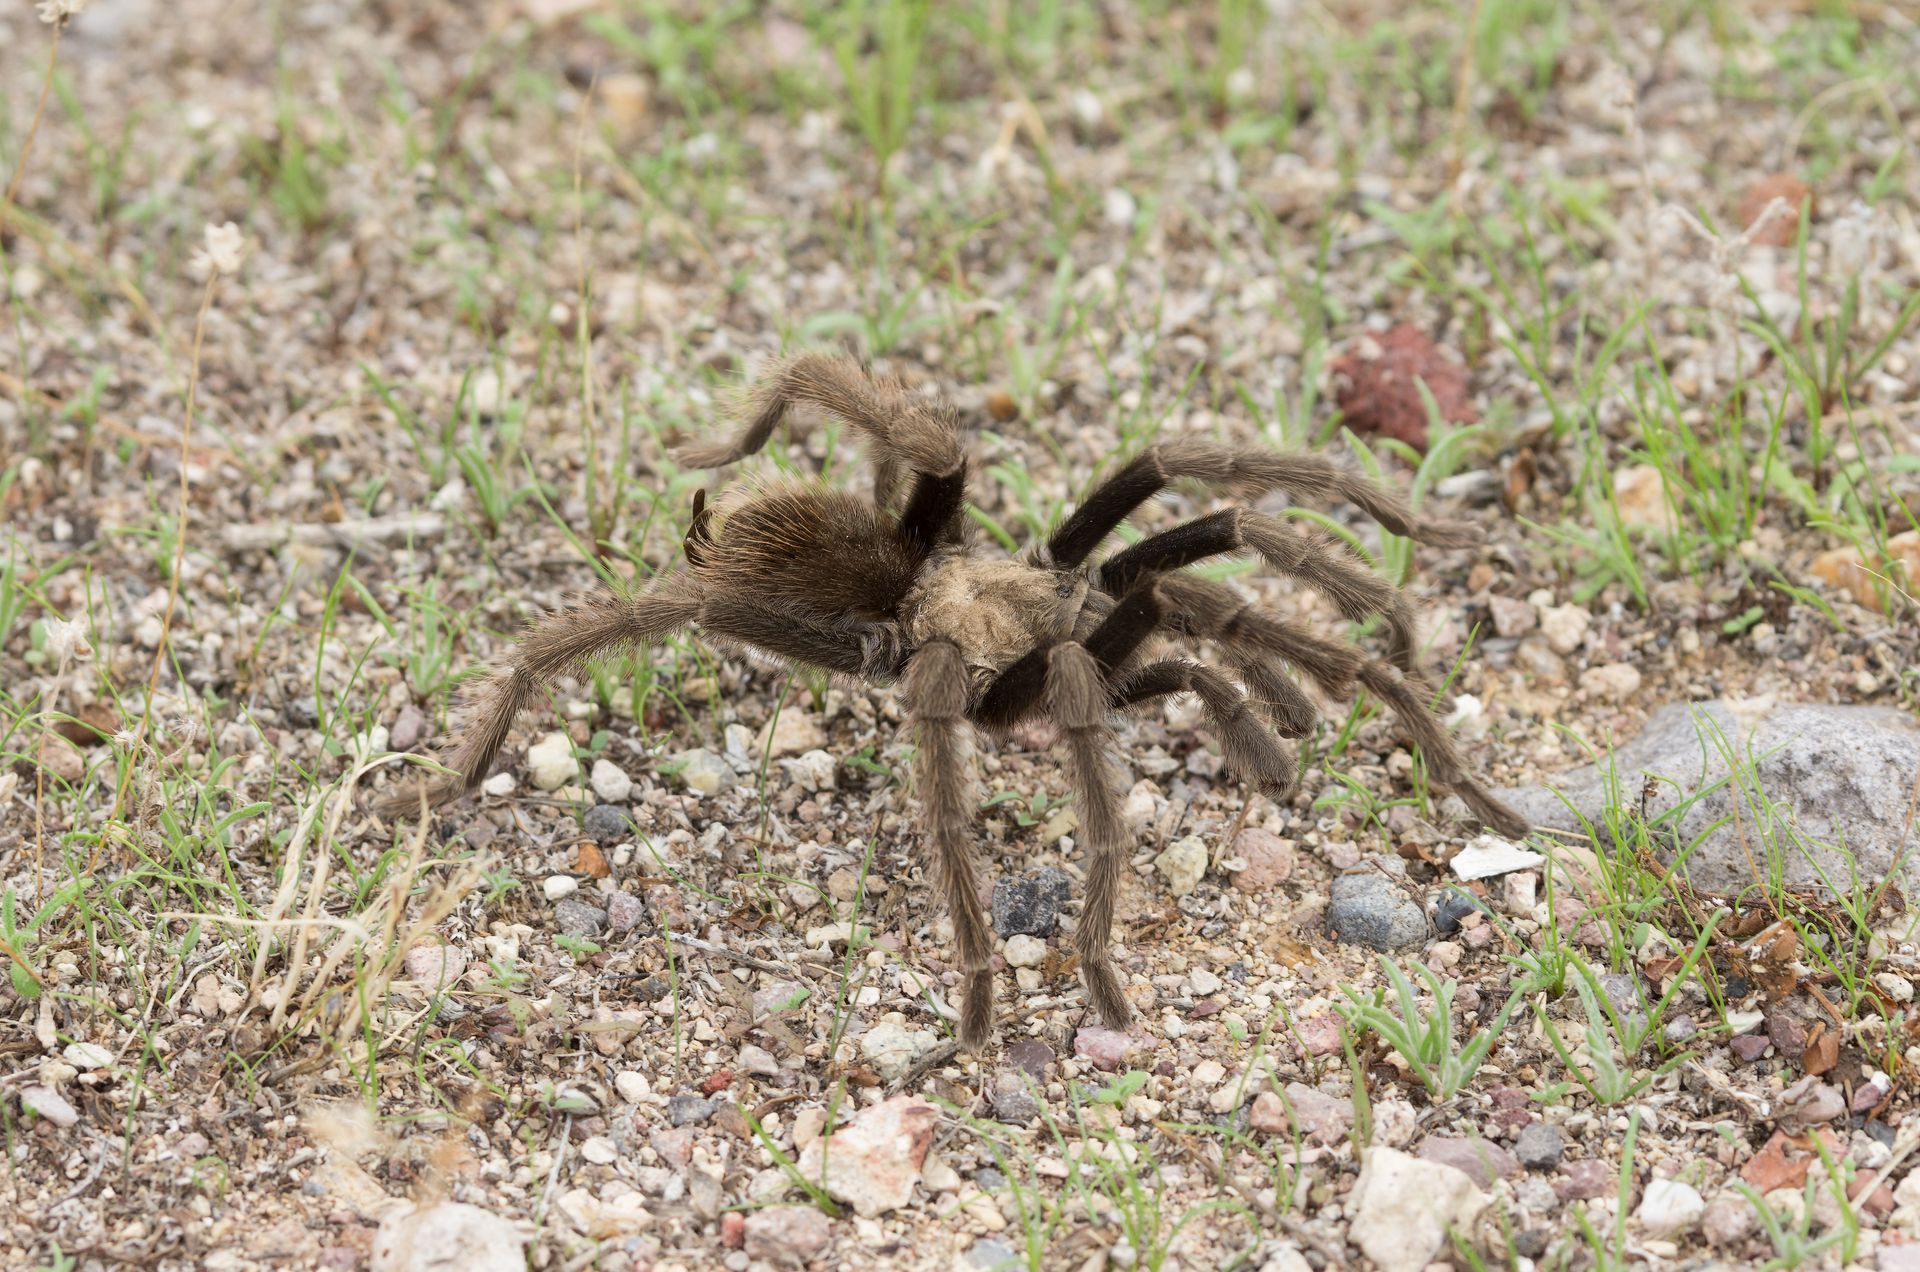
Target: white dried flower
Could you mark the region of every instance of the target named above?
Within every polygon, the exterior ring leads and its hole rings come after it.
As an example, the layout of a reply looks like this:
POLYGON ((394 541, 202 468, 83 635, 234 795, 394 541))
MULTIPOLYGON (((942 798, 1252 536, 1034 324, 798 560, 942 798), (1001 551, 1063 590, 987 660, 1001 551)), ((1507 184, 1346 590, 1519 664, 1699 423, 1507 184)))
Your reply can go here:
POLYGON ((205 229, 203 247, 197 250, 192 261, 193 269, 204 277, 217 273, 227 275, 237 273, 245 256, 246 245, 242 230, 231 221, 220 225, 208 225, 205 229))
POLYGON ((37 9, 40 21, 52 25, 64 25, 67 21, 83 12, 90 0, 38 0, 37 9))
POLYGON ((1843 213, 1834 220, 1829 231, 1829 261, 1839 279, 1844 280, 1860 275, 1876 262, 1882 229, 1881 220, 1874 210, 1856 198, 1843 213))
POLYGON ((49 618, 45 622, 47 649, 57 667, 63 668, 71 661, 76 660, 84 661, 92 657, 93 651, 86 638, 84 626, 81 622, 49 618))

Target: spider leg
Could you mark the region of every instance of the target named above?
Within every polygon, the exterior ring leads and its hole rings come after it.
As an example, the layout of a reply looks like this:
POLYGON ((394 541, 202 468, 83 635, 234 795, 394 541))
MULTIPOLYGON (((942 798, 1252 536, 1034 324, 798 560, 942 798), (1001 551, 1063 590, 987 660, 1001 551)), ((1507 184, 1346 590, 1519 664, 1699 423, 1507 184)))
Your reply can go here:
POLYGON ((938 639, 921 647, 909 661, 903 686, 915 725, 918 752, 916 774, 933 853, 933 865, 954 924, 966 986, 960 1037, 962 1048, 977 1052, 985 1047, 992 1032, 994 997, 990 931, 976 880, 971 842, 975 782, 971 727, 965 718, 969 695, 969 676, 957 645, 938 639))
POLYGON ((1225 585, 1182 574, 1160 579, 1161 592, 1182 633, 1192 638, 1211 639, 1246 659, 1286 659, 1334 698, 1349 697, 1356 683, 1388 706, 1420 747, 1433 780, 1459 794, 1485 824, 1510 837, 1523 837, 1531 827, 1524 818, 1499 800, 1469 773, 1452 736, 1427 704, 1433 692, 1423 680, 1349 646, 1328 640, 1296 624, 1275 618, 1241 598, 1225 585))
POLYGON ((700 613, 700 594, 680 576, 673 576, 653 590, 629 598, 608 591, 580 600, 533 623, 522 635, 509 663, 488 677, 474 700, 475 710, 460 745, 446 763, 453 773, 418 784, 409 782, 376 800, 375 810, 383 816, 399 815, 419 806, 423 793, 428 806, 441 804, 466 792, 483 780, 518 715, 532 707, 560 677, 577 672, 593 661, 651 644, 692 623, 700 613))
POLYGON ((863 438, 875 468, 875 499, 884 508, 892 506, 903 469, 916 478, 899 526, 902 542, 928 545, 956 531, 963 503, 966 456, 955 412, 947 403, 911 396, 895 378, 876 375, 858 360, 842 355, 807 353, 781 359, 758 378, 744 396, 736 415, 745 423, 732 439, 687 445, 676 454, 681 463, 697 468, 717 468, 760 451, 793 404, 809 404, 841 419, 863 438))
MULTIPOLYGON (((682 576, 673 576, 651 591, 630 598, 604 591, 542 617, 524 631, 508 664, 491 675, 476 696, 470 722, 457 749, 445 763, 454 773, 426 781, 423 792, 430 807, 463 795, 484 779, 519 714, 537 704, 560 678, 579 674, 592 662, 636 651, 692 624, 720 642, 756 647, 786 660, 874 680, 887 680, 897 673, 900 644, 897 629, 883 623, 841 628, 733 596, 708 594, 682 576)), ((409 782, 376 800, 374 808, 385 817, 418 809, 423 786, 409 782)))
POLYGON ((1345 500, 1354 504, 1387 530, 1439 547, 1469 546, 1480 541, 1480 531, 1467 524, 1421 519, 1400 496, 1317 455, 1275 453, 1260 447, 1230 447, 1193 439, 1153 445, 1094 489, 1038 553, 1040 565, 1070 569, 1085 562, 1105 538, 1141 504, 1179 480, 1188 479, 1250 497, 1282 488, 1302 497, 1323 501, 1345 500))
POLYGON ((1215 555, 1251 549, 1277 571, 1303 581, 1332 601, 1344 617, 1357 622, 1379 614, 1389 630, 1389 659, 1405 671, 1413 672, 1416 643, 1413 609, 1402 592, 1330 541, 1301 535, 1277 519, 1242 509, 1229 509, 1191 521, 1149 537, 1107 559, 1098 567, 1100 587, 1115 595, 1124 593, 1142 574, 1170 572, 1215 555))
POLYGON ((1190 691, 1199 697, 1209 722, 1219 736, 1228 767, 1276 801, 1290 798, 1298 781, 1294 761, 1270 730, 1255 715, 1246 698, 1231 682, 1208 668, 1188 660, 1176 659, 1148 664, 1109 685, 1110 702, 1114 707, 1125 708, 1173 694, 1190 691))
POLYGON ((1097 658, 1082 644, 1069 642, 1053 647, 1048 660, 1046 687, 1050 711, 1065 733, 1071 772, 1088 858, 1086 903, 1074 938, 1090 1000, 1101 1019, 1111 1028, 1124 1029, 1132 1019, 1132 1009, 1123 993, 1110 955, 1109 944, 1128 841, 1110 758, 1113 737, 1107 721, 1109 706, 1107 679, 1097 658))
MULTIPOLYGON (((1119 601, 1083 643, 1093 657, 1106 677, 1124 664, 1160 624, 1165 613, 1155 591, 1155 580, 1150 577, 1138 581, 1119 601)), ((1038 707, 1047 688, 1052 646, 1037 646, 998 674, 988 685, 974 711, 974 719, 988 728, 999 729, 1011 728, 1038 707)))

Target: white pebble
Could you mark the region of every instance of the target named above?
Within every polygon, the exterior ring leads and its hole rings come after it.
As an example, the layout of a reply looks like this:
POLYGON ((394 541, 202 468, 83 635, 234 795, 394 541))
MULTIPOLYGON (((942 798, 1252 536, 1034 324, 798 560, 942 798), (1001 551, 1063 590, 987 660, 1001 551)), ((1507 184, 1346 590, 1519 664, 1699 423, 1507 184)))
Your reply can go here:
POLYGON ((557 874, 548 877, 544 882, 543 889, 548 900, 557 901, 573 894, 578 890, 578 881, 572 875, 557 874))
POLYGON ((529 748, 527 756, 529 774, 536 788, 546 791, 556 790, 575 779, 579 773, 579 765, 573 754, 573 742, 567 734, 556 731, 546 735, 529 748))
POLYGON ((633 782, 629 775, 618 766, 605 759, 597 759, 591 771, 590 784, 596 797, 601 803, 614 804, 626 801, 631 794, 633 782))
POLYGON ((1007 939, 1004 954, 1007 963, 1012 967, 1021 968, 1040 967, 1045 961, 1047 950, 1045 942, 1029 934, 1018 934, 1007 939))

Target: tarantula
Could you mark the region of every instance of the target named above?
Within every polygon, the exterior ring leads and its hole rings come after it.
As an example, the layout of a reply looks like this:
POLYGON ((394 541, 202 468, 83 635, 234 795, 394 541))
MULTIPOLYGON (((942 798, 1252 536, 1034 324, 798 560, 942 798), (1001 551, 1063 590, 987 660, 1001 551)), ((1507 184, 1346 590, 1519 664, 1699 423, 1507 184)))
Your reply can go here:
POLYGON ((1196 695, 1233 771, 1273 799, 1287 799, 1296 783, 1295 761, 1277 739, 1304 737, 1317 718, 1313 703, 1285 668, 1289 665, 1336 699, 1361 686, 1392 709, 1423 753, 1431 778, 1458 793, 1485 823, 1516 836, 1527 826, 1468 773, 1451 738, 1428 705, 1436 694, 1416 671, 1413 611, 1403 594, 1337 545, 1245 508, 1228 508, 1153 535, 1095 562, 1094 552, 1139 505, 1182 479, 1247 497, 1274 490, 1355 504, 1388 530, 1434 545, 1466 546, 1480 538, 1470 526, 1420 520, 1400 497, 1319 457, 1185 440, 1154 444, 1098 485, 1052 534, 1010 560, 979 551, 966 532, 967 459, 955 410, 845 357, 805 353, 778 362, 744 395, 737 437, 683 449, 681 461, 713 469, 760 451, 793 405, 810 404, 845 422, 864 442, 875 473, 871 498, 794 480, 755 488, 721 511, 696 494, 683 570, 660 577, 636 596, 602 594, 550 614, 525 631, 510 662, 488 679, 447 774, 385 798, 382 810, 393 814, 454 798, 484 779, 512 724, 557 678, 690 627, 725 645, 875 683, 900 682, 917 739, 917 786, 935 873, 953 919, 966 988, 960 1043, 977 1052, 992 1035, 994 986, 989 925, 976 880, 970 840, 976 806, 972 730, 1003 734, 1031 716, 1051 717, 1065 741, 1088 861, 1085 906, 1074 939, 1089 1000, 1105 1023, 1123 1029, 1132 1017, 1108 948, 1128 840, 1110 756, 1115 713, 1182 692, 1196 695), (1222 584, 1181 571, 1202 559, 1246 551, 1321 592, 1351 621, 1380 617, 1388 637, 1384 660, 1259 609, 1222 584), (1175 641, 1211 641, 1234 678, 1198 661, 1156 652, 1175 641))

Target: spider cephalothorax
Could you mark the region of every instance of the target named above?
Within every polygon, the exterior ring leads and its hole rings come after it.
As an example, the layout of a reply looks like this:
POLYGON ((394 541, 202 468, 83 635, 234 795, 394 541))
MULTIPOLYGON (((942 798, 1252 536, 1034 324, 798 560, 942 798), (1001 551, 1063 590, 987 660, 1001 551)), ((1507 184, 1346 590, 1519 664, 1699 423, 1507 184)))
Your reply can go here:
POLYGON ((455 797, 484 779, 514 720, 560 676, 692 626, 719 642, 875 683, 900 682, 918 745, 916 776, 934 868, 953 917, 966 986, 960 1041, 977 1050, 991 1036, 993 988, 990 933, 972 862, 974 729, 1001 733, 1037 714, 1052 719, 1067 750, 1087 860, 1086 904, 1074 938, 1091 1003, 1107 1023, 1123 1028, 1132 1015, 1107 949, 1127 839, 1112 760, 1114 713, 1182 692, 1196 695, 1232 769, 1275 799, 1292 793, 1296 765, 1279 738, 1304 736, 1316 715, 1296 673, 1338 698, 1361 686, 1391 708, 1423 753, 1432 779, 1460 794, 1480 818, 1509 835, 1526 825, 1472 777, 1429 705, 1435 694, 1416 671, 1413 613, 1404 595, 1339 547, 1249 509, 1229 508, 1148 537, 1095 563, 1094 552, 1140 504, 1182 479, 1247 497, 1282 488, 1300 497, 1349 501, 1391 531, 1432 544, 1463 547, 1479 537, 1468 527, 1420 520, 1399 497, 1318 457, 1189 441, 1155 444, 1097 486, 1057 530, 1014 560, 984 554, 966 539, 966 463, 955 413, 846 358, 806 354, 777 363, 749 392, 738 437, 681 455, 691 465, 715 468, 760 450, 791 405, 809 404, 841 418, 864 439, 876 472, 872 499, 794 480, 749 491, 720 508, 698 499, 685 545, 688 566, 628 598, 607 593, 547 616, 524 633, 511 662, 490 678, 446 779, 386 797, 383 808, 396 812, 455 797), (1207 557, 1248 551, 1326 595, 1349 620, 1382 619, 1389 638, 1384 659, 1254 607, 1226 586, 1183 571, 1207 557), (1181 641, 1211 643, 1232 675, 1168 652, 1181 641))

